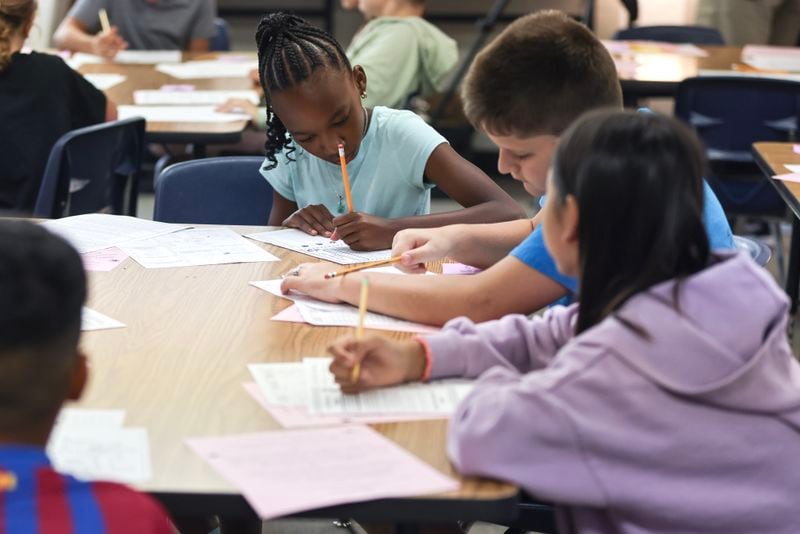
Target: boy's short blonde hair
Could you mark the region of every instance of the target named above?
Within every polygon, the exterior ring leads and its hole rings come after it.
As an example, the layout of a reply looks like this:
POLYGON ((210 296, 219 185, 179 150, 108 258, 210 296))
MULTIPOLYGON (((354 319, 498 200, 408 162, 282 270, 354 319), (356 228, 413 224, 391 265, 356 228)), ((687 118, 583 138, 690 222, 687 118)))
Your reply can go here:
POLYGON ((518 18, 478 54, 465 79, 462 90, 465 114, 472 124, 493 134, 526 137, 543 134, 560 135, 581 115, 590 110, 607 107, 622 108, 622 94, 614 62, 607 50, 588 28, 559 11, 548 10, 518 18))

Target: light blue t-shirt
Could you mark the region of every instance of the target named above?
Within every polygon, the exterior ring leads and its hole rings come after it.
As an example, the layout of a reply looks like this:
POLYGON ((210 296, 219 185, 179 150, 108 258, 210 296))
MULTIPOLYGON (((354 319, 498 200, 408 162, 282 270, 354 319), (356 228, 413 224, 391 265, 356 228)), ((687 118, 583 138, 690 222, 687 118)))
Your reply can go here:
MULTIPOLYGON (((430 190, 434 184, 424 181, 424 170, 431 153, 447 140, 413 112, 379 107, 374 107, 368 129, 356 157, 347 164, 354 210, 386 218, 395 218, 428 214, 430 210, 430 190)), ((287 160, 287 151, 277 154, 278 166, 271 170, 262 169, 261 173, 281 196, 296 203, 299 209, 314 204, 324 204, 334 216, 346 211, 341 166, 316 157, 295 144, 296 150, 289 155, 296 161, 287 160)))
MULTIPOLYGON (((573 296, 577 291, 578 282, 576 278, 570 277, 562 274, 557 270, 554 260, 545 246, 542 231, 542 226, 540 223, 532 234, 510 253, 525 264, 557 282, 568 290, 573 296)), ((709 243, 712 250, 734 249, 735 247, 730 227, 723 210, 715 194, 704 180, 704 223, 709 239, 709 243)), ((541 197, 540 203, 542 206, 546 197, 541 197)))

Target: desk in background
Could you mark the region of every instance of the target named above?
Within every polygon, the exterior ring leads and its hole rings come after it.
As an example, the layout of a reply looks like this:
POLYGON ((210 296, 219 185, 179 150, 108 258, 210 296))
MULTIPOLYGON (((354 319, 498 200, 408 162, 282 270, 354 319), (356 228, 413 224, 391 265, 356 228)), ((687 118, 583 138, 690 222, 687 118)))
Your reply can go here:
POLYGON ((790 164, 800 165, 800 155, 793 151, 794 143, 769 143, 765 142, 753 144, 753 152, 757 163, 764 174, 771 182, 794 215, 792 222, 792 230, 789 257, 789 262, 785 290, 791 299, 792 305, 791 311, 795 314, 798 304, 798 291, 800 287, 800 184, 773 179, 771 176, 790 173, 783 165, 790 164))
MULTIPOLYGON (((250 281, 272 279, 310 258, 284 249, 262 245, 280 258, 281 262, 223 265, 168 269, 145 269, 131 259, 109 272, 90 272, 88 306, 126 324, 126 328, 83 333, 82 344, 91 361, 91 378, 81 408, 125 409, 126 424, 148 428, 154 478, 138 488, 156 495, 176 516, 219 512, 227 516, 252 517, 252 511, 236 490, 183 444, 186 438, 278 430, 281 426, 242 389, 242 382, 251 381, 247 363, 297 361, 306 356, 324 355, 328 343, 352 330, 344 327, 318 327, 269 320, 275 313, 292 304, 249 285, 250 281)), ((339 506, 300 515, 404 522, 463 519, 508 520, 515 514, 518 490, 515 486, 482 479, 460 477, 449 464, 445 452, 447 420, 372 425, 375 429, 443 473, 459 480, 462 488, 456 493, 420 498, 389 499, 339 506)), ((232 227, 242 234, 260 229, 232 227)), ((408 334, 382 332, 398 339, 408 334)))

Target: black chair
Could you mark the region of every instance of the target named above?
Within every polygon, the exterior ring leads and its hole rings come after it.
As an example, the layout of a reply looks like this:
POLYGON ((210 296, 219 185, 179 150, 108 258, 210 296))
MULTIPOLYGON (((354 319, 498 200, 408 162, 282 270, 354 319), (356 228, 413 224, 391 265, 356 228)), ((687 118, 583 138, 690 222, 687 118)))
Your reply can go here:
POLYGON ((264 157, 236 156, 211 158, 182 162, 169 166, 156 178, 154 220, 162 222, 237 225, 267 225, 272 205, 272 188, 259 171, 264 157))
POLYGON ((135 215, 138 196, 138 177, 143 155, 145 128, 145 120, 140 117, 90 126, 69 132, 61 137, 52 148, 44 173, 40 189, 34 209, 34 216, 45 218, 58 218, 68 214, 73 215, 103 211, 109 211, 115 214, 123 214, 125 190, 130 180, 128 215, 135 215))
POLYGON ((618 30, 613 37, 614 40, 640 40, 664 42, 680 44, 713 45, 721 46, 725 44, 724 40, 720 32, 715 28, 700 26, 642 26, 618 30))
POLYGON ((701 77, 687 79, 679 85, 676 95, 675 115, 691 126, 705 144, 712 171, 706 178, 718 197, 727 214, 734 216, 748 216, 768 218, 776 243, 775 249, 780 276, 784 275, 784 254, 779 219, 785 216, 786 206, 767 178, 760 172, 752 156, 751 147, 754 142, 765 141, 790 142, 796 139, 800 114, 800 83, 791 81, 756 78, 724 77, 701 77))

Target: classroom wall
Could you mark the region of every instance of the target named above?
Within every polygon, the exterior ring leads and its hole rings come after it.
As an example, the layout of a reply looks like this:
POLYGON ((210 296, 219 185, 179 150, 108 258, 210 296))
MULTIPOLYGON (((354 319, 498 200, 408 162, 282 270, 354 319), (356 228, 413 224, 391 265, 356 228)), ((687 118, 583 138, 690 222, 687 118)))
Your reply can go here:
MULTIPOLYGON (((639 0, 639 16, 637 24, 641 26, 652 25, 677 25, 694 24, 697 0, 639 0)), ((621 5, 620 0, 597 0, 596 27, 598 35, 602 38, 610 38, 616 30, 627 25, 627 13, 621 5)))
POLYGON ((70 0, 39 0, 38 5, 38 10, 35 22, 28 39, 26 45, 36 50, 50 47, 52 35, 58 25, 66 12, 70 0))

